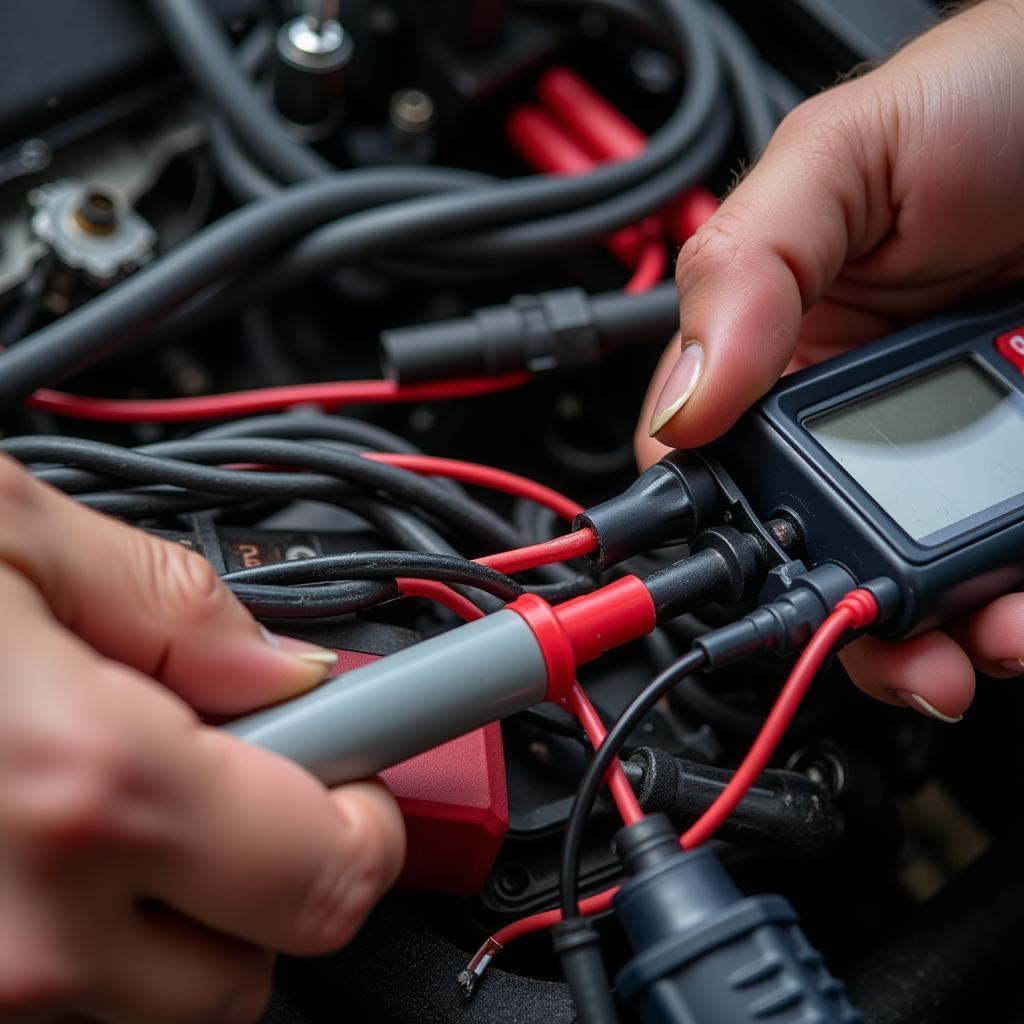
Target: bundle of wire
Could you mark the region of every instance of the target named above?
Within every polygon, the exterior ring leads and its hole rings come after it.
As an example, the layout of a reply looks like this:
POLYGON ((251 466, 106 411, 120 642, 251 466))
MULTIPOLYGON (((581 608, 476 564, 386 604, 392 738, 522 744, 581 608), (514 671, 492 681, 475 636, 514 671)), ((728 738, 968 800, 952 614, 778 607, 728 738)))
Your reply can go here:
POLYGON ((164 442, 132 449, 81 439, 24 436, 0 442, 0 449, 27 464, 37 464, 36 475, 93 508, 147 525, 178 514, 253 502, 288 503, 300 499, 325 500, 348 509, 401 549, 325 556, 237 571, 224 577, 242 601, 263 618, 307 618, 349 614, 399 596, 428 596, 458 610, 493 610, 484 595, 506 602, 529 590, 556 601, 593 589, 597 581, 588 569, 571 570, 560 564, 592 551, 595 542, 588 530, 532 543, 514 525, 464 491, 455 481, 480 486, 537 504, 570 522, 583 508, 544 485, 492 467, 423 455, 391 433, 361 421, 313 413, 237 421, 184 441, 164 442), (532 569, 548 581, 523 585, 510 577, 532 569), (460 554, 453 541, 490 552, 472 560, 460 554), (441 583, 469 587, 474 597, 435 585, 441 583), (392 448, 391 452, 367 451, 372 446, 392 448))
MULTIPOLYGON (((532 0, 528 6, 551 16, 595 6, 650 37, 679 61, 682 77, 679 103, 637 156, 570 179, 551 174, 503 181, 463 169, 424 166, 337 170, 314 150, 293 141, 246 75, 246 66, 256 73, 268 34, 255 29, 237 60, 222 29, 200 0, 162 0, 150 4, 181 64, 209 105, 212 155, 219 174, 245 204, 171 249, 144 269, 20 341, 0 356, 0 408, 7 408, 78 373, 117 350, 144 339, 151 344, 192 331, 248 304, 347 264, 374 261, 390 273, 428 280, 442 271, 451 281, 478 279, 482 269, 503 273, 525 261, 547 260, 594 243, 659 208, 705 177, 720 161, 733 132, 734 106, 729 100, 728 82, 750 154, 759 153, 784 110, 794 102, 725 14, 695 0, 649 0, 649 8, 608 0, 532 0)), ((44 390, 35 400, 41 407, 76 415, 76 403, 44 390)), ((650 285, 658 276, 640 268, 639 286, 650 285)), ((237 414, 268 408, 242 404, 232 408, 237 414)), ((83 414, 103 419, 103 407, 90 409, 83 414)))

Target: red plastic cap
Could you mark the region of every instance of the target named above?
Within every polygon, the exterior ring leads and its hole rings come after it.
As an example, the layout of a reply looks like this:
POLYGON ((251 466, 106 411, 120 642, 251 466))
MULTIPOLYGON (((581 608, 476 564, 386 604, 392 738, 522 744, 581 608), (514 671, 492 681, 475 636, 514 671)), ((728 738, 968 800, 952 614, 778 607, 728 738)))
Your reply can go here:
POLYGON ((535 595, 527 594, 506 607, 521 616, 533 632, 545 660, 548 674, 547 700, 556 701, 567 699, 575 680, 575 667, 596 658, 606 651, 651 632, 656 626, 655 606, 648 590, 637 577, 627 576, 598 590, 553 607, 535 595))

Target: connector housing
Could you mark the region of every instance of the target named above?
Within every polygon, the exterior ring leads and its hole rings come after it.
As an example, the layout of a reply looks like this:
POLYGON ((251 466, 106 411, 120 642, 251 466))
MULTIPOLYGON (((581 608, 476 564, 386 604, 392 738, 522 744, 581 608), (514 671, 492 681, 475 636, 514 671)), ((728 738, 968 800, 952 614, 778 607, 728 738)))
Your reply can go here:
POLYGON ((606 569, 638 553, 675 543, 687 542, 706 526, 715 524, 725 502, 714 476, 701 458, 688 452, 673 451, 646 470, 622 493, 587 510, 576 519, 574 528, 590 527, 598 539, 598 549, 587 558, 599 569, 606 569))
POLYGON ((809 1024, 860 1024, 864 1018, 848 1002, 842 984, 829 973, 819 953, 808 942, 789 903, 779 896, 743 897, 715 857, 705 849, 683 853, 671 824, 664 815, 654 815, 620 831, 615 842, 628 878, 614 900, 615 911, 636 955, 618 974, 616 984, 619 994, 634 1006, 644 1024, 765 1024, 800 1021, 809 1024))

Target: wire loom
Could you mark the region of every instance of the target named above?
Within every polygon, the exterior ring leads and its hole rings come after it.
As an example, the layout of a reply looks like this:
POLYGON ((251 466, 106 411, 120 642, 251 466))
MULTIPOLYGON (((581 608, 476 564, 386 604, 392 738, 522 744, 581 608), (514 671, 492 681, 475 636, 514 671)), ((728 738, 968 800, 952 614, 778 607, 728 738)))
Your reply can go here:
MULTIPOLYGON (((529 537, 454 482, 375 461, 367 446, 404 449, 395 458, 419 459, 417 449, 380 428, 338 416, 305 414, 235 422, 189 440, 168 442, 132 449, 81 439, 26 436, 1 442, 0 450, 30 466, 38 477, 93 508, 145 525, 166 516, 257 503, 288 503, 302 498, 325 501, 351 511, 404 550, 385 550, 316 557, 240 570, 223 576, 234 592, 259 618, 323 618, 355 613, 402 596, 402 579, 452 585, 482 613, 513 600, 529 590, 558 601, 593 589, 598 579, 586 569, 577 572, 548 562, 586 552, 589 537, 574 538, 570 546, 533 546, 517 551, 529 537), (491 557, 520 571, 535 569, 549 582, 520 583, 498 569, 467 558, 454 546, 466 542, 514 555, 491 557), (285 437, 251 435, 258 430, 285 437)), ((466 474, 524 499, 539 499, 567 519, 578 507, 564 497, 511 474, 456 463, 466 474)), ((435 471, 444 472, 446 460, 425 460, 435 471)), ((416 592, 439 598, 444 594, 422 588, 416 592)))

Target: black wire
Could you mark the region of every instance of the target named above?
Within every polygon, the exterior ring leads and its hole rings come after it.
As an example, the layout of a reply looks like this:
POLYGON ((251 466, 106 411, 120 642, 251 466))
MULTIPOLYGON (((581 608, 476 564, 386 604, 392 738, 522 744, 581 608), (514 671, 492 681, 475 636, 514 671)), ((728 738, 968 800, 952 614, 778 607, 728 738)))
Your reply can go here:
POLYGON ((259 618, 271 619, 318 618, 331 618, 365 610, 398 597, 398 591, 393 582, 346 581, 315 587, 297 587, 243 583, 228 583, 237 598, 259 618))
MULTIPOLYGON (((290 500, 305 497, 328 497, 351 492, 351 483, 382 491, 424 509, 461 534, 478 538, 492 550, 516 547, 520 538, 513 528, 484 505, 441 488, 428 478, 322 445, 267 439, 188 440, 164 442, 139 450, 79 439, 29 436, 0 441, 0 448, 23 462, 58 463, 151 484, 169 484, 201 493, 290 500), (316 474, 224 470, 207 466, 200 463, 266 463, 316 470, 316 474)), ((42 469, 37 475, 70 494, 94 486, 94 480, 78 481, 66 470, 42 469)))
MULTIPOLYGON (((363 518, 394 545, 408 550, 461 557, 459 552, 436 530, 419 516, 381 500, 363 497, 346 499, 346 508, 363 518)), ((473 603, 485 614, 500 609, 504 603, 490 596, 453 583, 454 589, 473 603)))
POLYGON ((404 438, 375 424, 349 417, 305 411, 268 415, 229 421, 195 433, 191 439, 260 438, 301 440, 336 440, 375 450, 415 455, 422 454, 422 450, 404 438))
POLYGON ((779 119, 764 87, 761 58, 746 35, 729 15, 716 4, 703 3, 703 12, 730 77, 737 106, 741 125, 749 156, 755 159, 764 150, 778 125, 779 119))
POLYGON ((248 503, 248 498, 201 494, 160 486, 154 486, 84 495, 76 499, 80 503, 108 515, 131 521, 157 519, 187 513, 217 509, 248 503))
POLYGON ((576 793, 564 832, 560 861, 560 902, 563 919, 579 917, 578 878, 583 835, 596 798, 609 768, 630 736, 657 702, 681 679, 705 666, 706 656, 701 649, 694 649, 663 671, 633 700, 614 724, 588 764, 576 793))
POLYGON ((522 586, 503 574, 483 565, 454 556, 423 552, 375 551, 321 556, 277 563, 232 572, 221 577, 227 582, 251 583, 277 585, 294 584, 302 585, 351 579, 391 579, 402 577, 461 584, 473 587, 506 601, 513 601, 525 592, 522 586))
MULTIPOLYGON (((143 269, 25 339, 23 343, 0 356, 0 408, 45 384, 59 382, 133 341, 202 291, 217 293, 221 277, 240 274, 246 262, 254 263, 323 222, 379 204, 389 204, 382 210, 359 213, 350 218, 355 234, 372 238, 379 228, 386 236, 397 218, 399 228, 407 215, 429 235, 433 224, 445 225, 460 209, 462 203, 434 205, 432 193, 461 189, 457 198, 467 200, 477 192, 464 187, 480 180, 479 175, 442 168, 377 168, 344 172, 287 189, 263 201, 250 204, 221 218, 143 269), (419 197, 408 202, 397 202, 411 195, 419 197)), ((470 227, 488 218, 478 206, 470 210, 470 227)))
POLYGON ((288 135, 281 117, 262 98, 240 70, 225 33, 209 7, 195 0, 151 0, 149 8, 160 24, 164 35, 186 72, 206 99, 222 111, 245 145, 273 175, 286 182, 297 182, 332 173, 334 167, 315 151, 293 141, 288 135))
POLYGON ((39 312, 42 297, 50 278, 54 263, 52 254, 46 254, 36 262, 13 303, 13 307, 0 327, 0 349, 6 349, 13 345, 30 330, 39 312))

